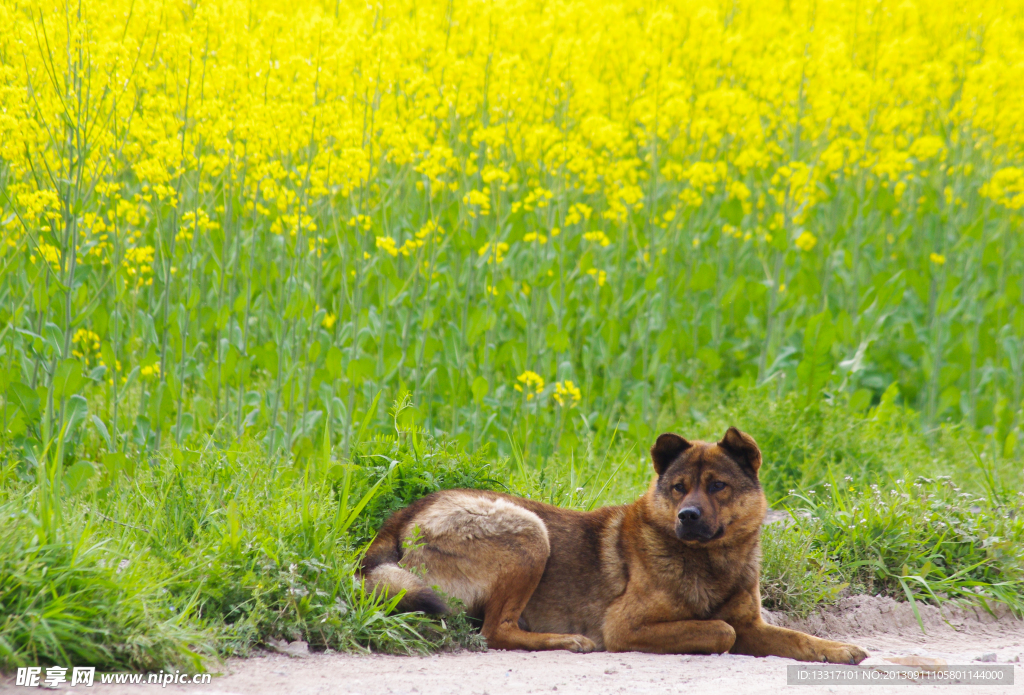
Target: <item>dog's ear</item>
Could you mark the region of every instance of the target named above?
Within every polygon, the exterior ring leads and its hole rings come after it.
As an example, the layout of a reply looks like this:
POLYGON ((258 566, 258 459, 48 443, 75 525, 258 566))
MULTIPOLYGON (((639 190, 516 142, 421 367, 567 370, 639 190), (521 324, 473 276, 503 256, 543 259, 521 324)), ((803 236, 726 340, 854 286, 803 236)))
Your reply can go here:
POLYGON ((754 439, 749 435, 740 431, 734 427, 730 427, 717 445, 738 460, 741 465, 750 469, 756 479, 762 460, 761 453, 754 439))
POLYGON ((681 454, 692 446, 692 444, 678 435, 670 433, 660 434, 651 450, 652 462, 657 473, 660 477, 670 464, 681 454))

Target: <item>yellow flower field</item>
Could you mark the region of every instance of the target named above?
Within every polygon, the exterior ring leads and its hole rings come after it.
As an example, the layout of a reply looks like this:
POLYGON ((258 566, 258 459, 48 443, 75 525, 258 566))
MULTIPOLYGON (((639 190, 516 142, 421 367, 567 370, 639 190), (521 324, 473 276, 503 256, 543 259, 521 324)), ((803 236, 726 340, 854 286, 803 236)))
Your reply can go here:
POLYGON ((345 443, 378 392, 412 391, 415 421, 476 443, 515 425, 545 453, 622 421, 637 436, 656 425, 694 384, 753 385, 867 405, 893 388, 930 423, 950 419, 992 429, 999 452, 1016 452, 1024 389, 1024 3, 749 1, 610 2, 450 1, 342 2, 90 0, 77 4, 0 1, 0 311, 5 429, 12 440, 39 443, 68 426, 93 448, 148 450, 200 434, 228 438, 250 429, 272 450, 309 451, 324 432, 345 443), (565 436, 531 434, 564 419, 565 436))

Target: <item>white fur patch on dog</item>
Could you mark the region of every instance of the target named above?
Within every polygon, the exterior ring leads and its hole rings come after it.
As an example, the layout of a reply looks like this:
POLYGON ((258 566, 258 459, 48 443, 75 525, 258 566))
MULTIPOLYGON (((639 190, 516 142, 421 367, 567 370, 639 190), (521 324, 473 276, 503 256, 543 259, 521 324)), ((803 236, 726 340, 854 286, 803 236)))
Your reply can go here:
POLYGON ((368 574, 367 578, 370 588, 385 587, 391 591, 404 590, 410 593, 415 591, 430 588, 420 578, 396 564, 386 563, 376 567, 368 574))
POLYGON ((547 530, 542 520, 534 513, 502 498, 491 498, 463 493, 453 493, 440 499, 413 520, 412 524, 421 530, 424 540, 428 542, 442 537, 467 542, 505 536, 538 536, 542 538, 545 546, 550 549, 547 530))
POLYGON ((525 557, 532 556, 543 562, 551 550, 546 526, 538 515, 503 498, 462 492, 451 492, 444 495, 408 522, 403 534, 403 546, 406 550, 400 565, 423 576, 427 585, 436 587, 446 595, 457 598, 471 611, 483 607, 500 579, 515 571, 525 557))

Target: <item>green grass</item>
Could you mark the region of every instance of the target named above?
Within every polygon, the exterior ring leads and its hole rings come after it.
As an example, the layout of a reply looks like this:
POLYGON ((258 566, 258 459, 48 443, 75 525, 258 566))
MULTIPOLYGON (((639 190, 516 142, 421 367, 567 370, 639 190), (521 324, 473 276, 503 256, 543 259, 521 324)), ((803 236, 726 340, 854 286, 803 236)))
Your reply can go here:
POLYGON ((214 634, 194 619, 186 599, 178 612, 166 598, 169 577, 156 576, 139 565, 145 560, 112 550, 110 540, 92 528, 74 533, 75 523, 69 523, 58 536, 40 543, 30 513, 21 506, 28 500, 14 499, 0 506, 5 521, 0 532, 0 641, 0 665, 6 668, 26 664, 59 663, 155 670, 168 664, 202 666, 201 656, 215 653, 214 634))
POLYGON ((857 486, 844 479, 793 495, 784 501, 794 511, 794 521, 770 525, 765 531, 762 590, 765 607, 804 614, 822 603, 829 603, 839 596, 860 593, 888 596, 903 601, 937 604, 950 601, 992 609, 997 602, 1006 605, 1018 616, 1024 614, 1024 494, 998 495, 993 499, 966 492, 945 476, 889 480, 879 485, 857 486))
MULTIPOLYGON (((403 422, 403 400, 391 407, 390 429, 369 424, 352 438, 350 460, 342 457, 344 444, 322 440, 317 454, 294 462, 267 455, 262 443, 244 437, 226 449, 196 438, 151 460, 110 462, 85 479, 47 477, 53 486, 34 484, 53 459, 34 470, 9 452, 0 477, 4 537, 0 547, 3 668, 36 663, 83 663, 116 670, 184 666, 217 655, 244 655, 271 639, 306 639, 314 649, 408 653, 482 646, 477 631, 461 616, 444 621, 392 613, 387 602, 368 594, 352 580, 359 555, 388 513, 434 490, 458 487, 499 489, 580 509, 634 500, 646 487, 652 472, 644 444, 624 439, 592 440, 562 459, 502 457, 489 445, 470 453, 456 441, 440 439, 403 422)), ((971 458, 978 474, 953 481, 944 471, 962 469, 972 446, 968 431, 940 431, 928 440, 915 425, 913 412, 885 402, 865 412, 838 404, 812 414, 790 396, 777 400, 759 390, 695 394, 673 429, 693 438, 718 438, 727 423, 740 422, 759 439, 765 456, 762 478, 775 506, 795 509, 794 523, 773 525, 765 531, 762 589, 766 608, 803 614, 852 592, 882 593, 901 600, 1003 602, 1019 613, 1024 609, 1024 501, 1012 484, 1017 471, 971 458), (944 446, 951 460, 937 460, 944 446)), ((508 448, 520 452, 513 436, 508 448)))
POLYGON ((359 552, 383 516, 413 495, 445 486, 444 469, 460 472, 448 481, 454 485, 482 485, 486 464, 432 441, 399 444, 394 436, 364 443, 352 464, 293 466, 268 461, 257 444, 243 440, 235 451, 178 449, 172 455, 121 474, 110 486, 97 477, 74 495, 63 485, 47 511, 35 487, 9 475, 4 481, 4 537, 0 552, 3 582, 0 597, 5 622, 0 643, 3 667, 35 663, 81 663, 110 668, 154 668, 170 664, 194 666, 202 655, 243 654, 272 638, 303 639, 318 649, 417 652, 480 644, 462 617, 442 623, 417 615, 392 615, 393 603, 366 593, 353 577, 359 552))
POLYGON ((1024 524, 1024 494, 1010 494, 1002 489, 993 489, 990 495, 983 496, 965 491, 945 475, 933 478, 919 476, 914 479, 895 479, 879 485, 855 486, 842 479, 792 499, 815 520, 808 532, 814 543, 857 591, 889 595, 902 600, 938 603, 951 599, 975 603, 1003 602, 1019 615, 1024 613, 1024 524))
POLYGON ((849 591, 849 583, 845 581, 837 566, 817 544, 813 528, 799 516, 793 520, 771 524, 764 529, 762 538, 761 594, 763 607, 776 611, 781 611, 804 616, 817 607, 830 604, 849 591))

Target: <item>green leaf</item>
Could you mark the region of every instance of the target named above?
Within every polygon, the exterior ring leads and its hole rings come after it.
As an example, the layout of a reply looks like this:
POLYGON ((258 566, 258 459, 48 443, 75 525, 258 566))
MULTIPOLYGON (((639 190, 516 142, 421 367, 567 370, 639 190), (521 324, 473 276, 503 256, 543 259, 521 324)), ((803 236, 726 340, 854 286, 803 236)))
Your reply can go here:
POLYGON ((228 540, 232 548, 237 548, 240 541, 241 523, 238 508, 236 501, 233 498, 228 504, 226 510, 226 516, 228 524, 228 540))
POLYGON ((72 359, 65 359, 59 363, 54 375, 52 383, 53 391, 53 396, 55 401, 60 399, 75 392, 83 382, 82 371, 82 366, 79 361, 72 359))
POLYGON ((62 331, 55 324, 47 322, 44 326, 42 332, 42 336, 44 343, 50 346, 56 353, 59 357, 63 357, 63 346, 64 336, 62 331))
POLYGON ((365 380, 374 376, 375 368, 375 362, 367 358, 350 360, 346 370, 346 374, 349 380, 356 385, 360 384, 365 380))
POLYGON ((342 518, 341 511, 341 507, 339 507, 339 515, 336 521, 336 534, 340 535, 344 534, 369 502, 376 496, 378 490, 384 481, 390 477, 394 470, 396 470, 401 463, 397 461, 393 461, 387 472, 383 475, 371 489, 367 491, 356 506, 342 518))
POLYGON ((329 479, 336 482, 341 480, 344 476, 346 472, 352 468, 352 464, 333 464, 328 470, 327 475, 329 479))
POLYGON ((704 291, 712 289, 715 285, 717 281, 717 274, 714 267, 707 263, 702 263, 695 270, 690 280, 690 288, 696 291, 704 291))
POLYGON ((697 353, 697 357, 703 364, 708 371, 713 374, 717 373, 723 364, 723 360, 716 350, 710 347, 706 346, 699 349, 697 353))
POLYGON ((893 211, 897 206, 897 202, 895 196, 889 188, 879 188, 877 193, 876 202, 876 208, 885 215, 893 211))
POLYGON ((330 422, 329 414, 325 421, 323 432, 321 448, 321 462, 322 470, 326 470, 329 468, 331 460, 330 422))
POLYGON ((467 336, 467 342, 471 345, 475 344, 478 338, 482 335, 494 325, 496 318, 494 313, 490 310, 484 307, 478 307, 471 313, 468 325, 467 336))
POLYGON ((12 415, 8 415, 6 422, 8 435, 13 438, 19 437, 27 431, 26 416, 23 410, 18 409, 12 415))
POLYGON ((224 330, 227 325, 230 318, 231 309, 226 303, 219 308, 216 320, 216 326, 218 330, 224 330))
POLYGON ((332 345, 328 350, 325 360, 325 365, 327 370, 330 375, 331 379, 336 379, 340 377, 342 372, 342 366, 343 352, 337 347, 332 345))
POLYGON ((526 346, 524 342, 516 340, 509 340, 502 344, 498 350, 495 359, 496 364, 501 365, 510 365, 514 368, 522 367, 525 359, 526 351, 526 346))
POLYGON ((353 448, 359 444, 363 439, 371 421, 375 417, 379 400, 384 390, 378 391, 378 392, 371 405, 366 412, 357 434, 352 444, 353 448))
POLYGON ((175 412, 174 398, 172 390, 165 384, 160 384, 157 388, 156 393, 150 403, 150 408, 149 413, 154 430, 159 430, 163 429, 164 423, 174 416, 175 412))
POLYGON ((105 452, 102 456, 101 461, 105 470, 106 476, 111 479, 115 478, 119 472, 123 471, 127 472, 128 465, 125 454, 121 452, 105 452))
POLYGON ((961 399, 961 390, 954 385, 950 385, 943 390, 939 396, 938 413, 939 415, 951 407, 959 404, 961 399))
POLYGON ((7 388, 5 399, 14 404, 24 412, 27 420, 34 421, 40 415, 40 399, 36 391, 19 381, 14 381, 7 388))
POLYGON ((1008 459, 1012 459, 1016 450, 1018 439, 1018 435, 1016 430, 1014 430, 1009 432, 1004 441, 1003 456, 1008 459))
POLYGON ((741 201, 736 198, 730 198, 727 202, 722 205, 720 212, 723 218, 732 225, 737 226, 741 224, 743 217, 743 207, 741 201))
POLYGON ((867 389, 859 389, 850 396, 849 406, 850 410, 857 413, 862 412, 869 406, 870 406, 873 394, 871 390, 867 389))
POLYGON ((261 346, 254 349, 254 354, 257 365, 271 374, 276 374, 278 367, 278 353, 276 344, 272 341, 267 341, 261 346))
POLYGON ((84 488, 89 478, 93 476, 95 470, 90 462, 84 461, 78 461, 63 472, 63 481, 70 495, 75 495, 84 488))
POLYGON ((175 435, 178 440, 183 440, 191 434, 194 428, 194 417, 192 413, 188 412, 183 412, 181 418, 180 427, 180 431, 176 430, 175 435))
POLYGON ((407 430, 413 428, 415 425, 422 417, 419 409, 414 406, 408 406, 403 409, 396 419, 399 426, 407 430))
POLYGON ((95 415, 91 415, 90 420, 97 431, 103 439, 108 449, 111 447, 111 440, 109 432, 106 426, 99 417, 95 415))
POLYGON ((550 322, 545 330, 547 346, 557 352, 563 352, 569 349, 570 343, 568 333, 564 330, 559 330, 556 324, 550 322))
POLYGON ((805 397, 805 405, 810 405, 820 399, 821 391, 828 382, 831 372, 832 364, 831 351, 834 340, 834 328, 831 315, 826 310, 814 316, 809 320, 804 332, 803 351, 802 359, 797 368, 798 384, 805 397))
POLYGON ((101 356, 104 363, 113 374, 116 364, 116 357, 112 348, 110 340, 101 342, 101 356))
POLYGON ((70 397, 65 405, 64 416, 64 441, 66 442, 71 440, 76 432, 79 425, 87 419, 88 415, 88 405, 86 399, 80 395, 76 394, 70 397))
POLYGON ((489 393, 489 385, 486 379, 482 376, 477 376, 472 383, 471 388, 474 399, 478 404, 482 402, 483 398, 489 393))

